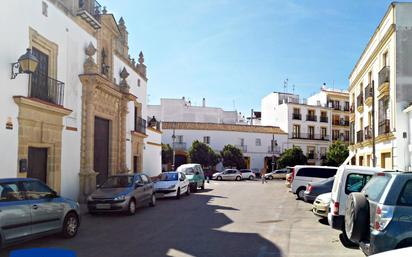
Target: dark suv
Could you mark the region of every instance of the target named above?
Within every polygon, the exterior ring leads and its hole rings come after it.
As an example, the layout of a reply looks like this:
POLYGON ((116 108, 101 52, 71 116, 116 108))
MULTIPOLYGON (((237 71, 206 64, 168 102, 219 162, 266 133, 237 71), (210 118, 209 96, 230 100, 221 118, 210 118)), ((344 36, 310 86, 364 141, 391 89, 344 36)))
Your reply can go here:
POLYGON ((363 252, 368 255, 403 247, 412 246, 412 173, 396 172, 377 173, 366 185, 360 193, 351 193, 347 201, 345 217, 345 228, 347 236, 350 240, 359 244, 363 252))

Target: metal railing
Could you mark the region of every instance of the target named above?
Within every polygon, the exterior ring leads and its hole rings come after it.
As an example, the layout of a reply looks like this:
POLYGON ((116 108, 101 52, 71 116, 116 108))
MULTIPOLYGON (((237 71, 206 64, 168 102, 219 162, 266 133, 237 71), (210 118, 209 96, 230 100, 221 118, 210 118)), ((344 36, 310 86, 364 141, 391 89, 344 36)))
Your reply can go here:
POLYGON ((326 116, 320 116, 320 122, 324 122, 327 123, 328 121, 328 117, 326 116))
POLYGON ((85 11, 89 13, 93 18, 100 22, 100 18, 102 13, 102 6, 95 0, 79 0, 79 11, 85 11))
POLYGON ((358 143, 361 142, 363 142, 364 138, 363 137, 363 131, 361 130, 356 132, 357 138, 356 138, 358 143))
POLYGON ((301 114, 299 113, 292 113, 292 119, 297 120, 301 120, 301 114))
POLYGON ((390 121, 389 119, 385 119, 379 122, 378 130, 378 134, 380 135, 385 134, 390 132, 390 121))
POLYGON ((187 146, 185 142, 174 142, 173 145, 174 150, 178 150, 185 151, 187 150, 187 146))
POLYGON ((379 80, 378 83, 379 81, 379 86, 383 84, 383 83, 390 82, 390 67, 388 66, 383 67, 379 72, 378 75, 379 80))
POLYGON ((373 97, 372 85, 370 84, 368 84, 365 88, 365 100, 370 97, 373 97))
POLYGON ((370 127, 369 125, 365 127, 364 130, 364 139, 367 140, 372 139, 372 132, 371 125, 370 127))
POLYGON ((306 116, 306 120, 309 121, 315 121, 316 123, 317 119, 317 116, 315 115, 307 114, 306 116))
POLYGON ((240 149, 241 150, 243 151, 241 152, 245 152, 243 153, 247 152, 247 145, 236 145, 236 147, 240 149))
POLYGON ((291 139, 300 139, 317 140, 324 140, 329 141, 329 136, 327 135, 316 134, 306 133, 301 133, 297 134, 293 134, 291 135, 291 139))
POLYGON ((45 75, 37 73, 34 73, 31 77, 29 84, 29 97, 36 98, 48 102, 58 105, 63 106, 64 98, 64 83, 55 79, 49 77, 45 75))
POLYGON ((146 124, 147 124, 146 120, 140 117, 136 117, 135 120, 135 127, 134 131, 139 132, 145 134, 146 134, 146 124))
POLYGON ((357 104, 358 108, 359 106, 363 106, 363 101, 364 97, 363 99, 363 93, 362 93, 358 95, 357 98, 357 104))

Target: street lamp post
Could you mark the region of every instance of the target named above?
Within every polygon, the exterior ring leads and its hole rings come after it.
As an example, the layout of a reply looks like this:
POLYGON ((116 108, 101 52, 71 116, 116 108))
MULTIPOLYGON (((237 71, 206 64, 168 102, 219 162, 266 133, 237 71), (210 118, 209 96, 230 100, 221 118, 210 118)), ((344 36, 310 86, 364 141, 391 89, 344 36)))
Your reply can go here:
POLYGON ((374 80, 372 80, 371 90, 372 92, 372 155, 373 161, 372 159, 373 167, 376 167, 376 148, 375 143, 376 145, 375 138, 375 97, 374 84, 374 80))
POLYGON ((172 170, 175 170, 175 137, 176 139, 175 132, 175 128, 173 129, 172 140, 172 147, 173 151, 172 162, 172 170))

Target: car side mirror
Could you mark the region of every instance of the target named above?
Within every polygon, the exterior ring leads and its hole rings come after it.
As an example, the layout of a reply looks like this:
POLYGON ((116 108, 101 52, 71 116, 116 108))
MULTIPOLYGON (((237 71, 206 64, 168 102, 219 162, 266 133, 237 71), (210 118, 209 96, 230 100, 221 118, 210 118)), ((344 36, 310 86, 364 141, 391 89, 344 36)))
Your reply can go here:
POLYGON ((199 175, 200 174, 197 170, 197 172, 195 172, 195 175, 199 175))
POLYGON ((47 198, 50 199, 57 198, 58 196, 57 192, 53 191, 51 191, 48 195, 47 193, 47 198))
POLYGON ((185 179, 181 177, 180 180, 180 181, 184 181, 185 179))

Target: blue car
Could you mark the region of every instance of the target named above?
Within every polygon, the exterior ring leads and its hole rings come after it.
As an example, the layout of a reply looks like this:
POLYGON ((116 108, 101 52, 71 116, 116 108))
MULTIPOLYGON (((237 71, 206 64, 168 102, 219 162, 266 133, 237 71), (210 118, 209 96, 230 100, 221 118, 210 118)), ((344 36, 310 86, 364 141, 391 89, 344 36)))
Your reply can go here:
POLYGON ((0 179, 0 226, 1 244, 2 246, 50 234, 58 233, 67 238, 71 238, 76 235, 80 224, 80 217, 79 204, 72 200, 61 197, 44 183, 36 179, 24 178, 15 178, 11 179, 0 179))

